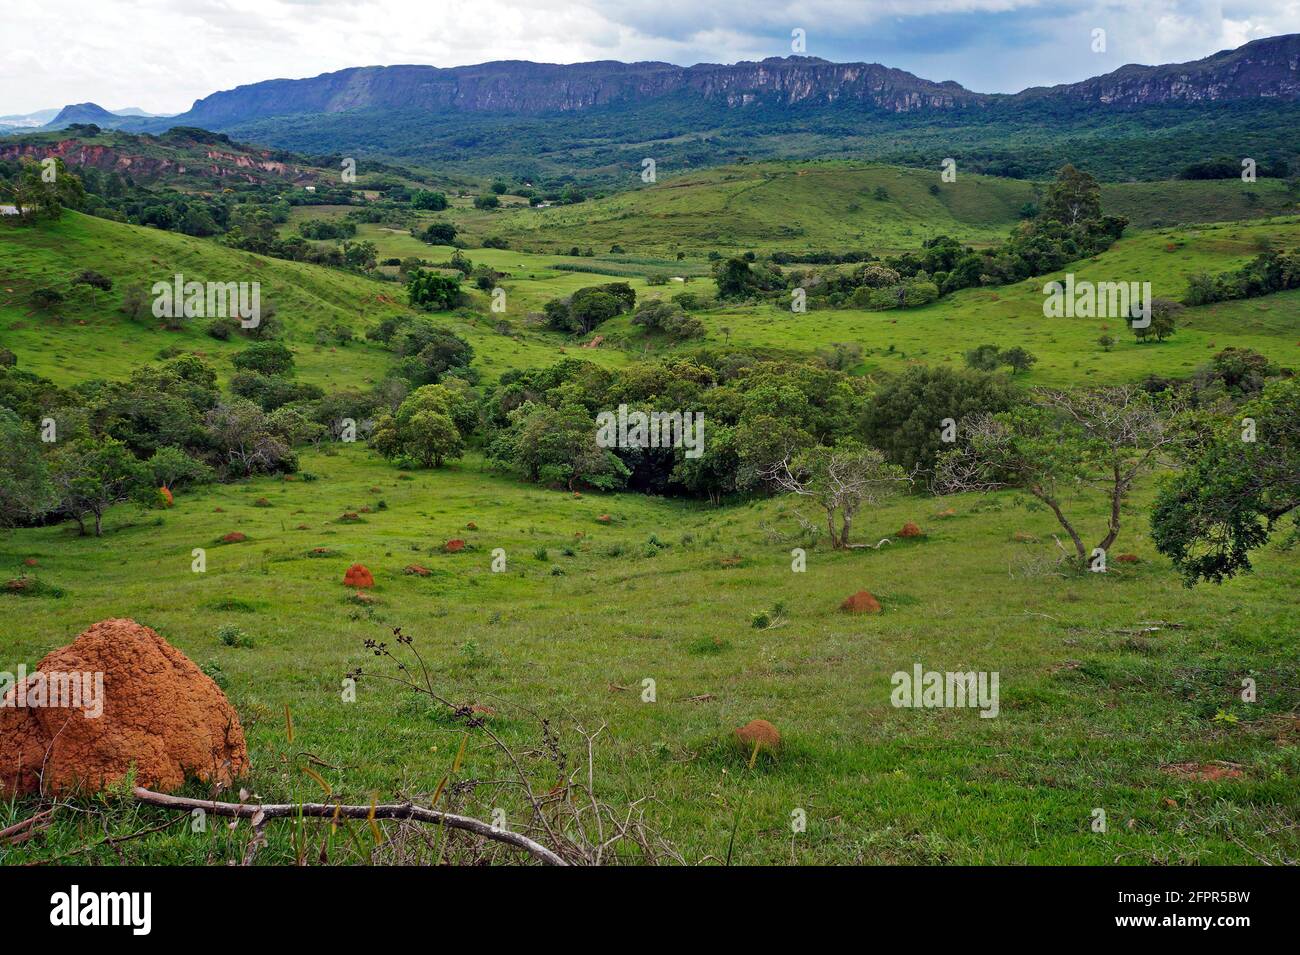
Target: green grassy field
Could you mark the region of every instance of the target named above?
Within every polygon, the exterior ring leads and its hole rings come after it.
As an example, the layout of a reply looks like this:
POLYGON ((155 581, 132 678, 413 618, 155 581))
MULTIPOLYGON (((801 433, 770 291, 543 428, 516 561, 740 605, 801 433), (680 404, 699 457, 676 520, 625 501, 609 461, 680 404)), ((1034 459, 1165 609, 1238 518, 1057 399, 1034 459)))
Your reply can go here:
MULTIPOLYGON (((1174 337, 1164 342, 1139 343, 1121 320, 1096 318, 1045 318, 1043 285, 1072 271, 1078 281, 1151 281, 1154 296, 1177 299, 1185 293, 1187 276, 1199 271, 1218 272, 1237 268, 1258 254, 1261 242, 1271 241, 1290 248, 1300 239, 1300 219, 1291 218, 1141 233, 1122 240, 1102 255, 1072 265, 1068 270, 1009 286, 963 290, 923 308, 889 311, 813 309, 799 315, 769 304, 722 308, 699 314, 711 342, 805 352, 836 343, 858 343, 865 355, 859 371, 897 370, 913 362, 962 364, 965 352, 983 343, 1026 347, 1040 361, 1021 377, 1026 385, 1131 382, 1152 374, 1186 377, 1218 349, 1230 344, 1254 349, 1287 366, 1300 365, 1300 294, 1295 292, 1186 309, 1174 337), (1104 331, 1118 341, 1110 352, 1097 343, 1104 331)), ((642 343, 644 337, 624 316, 603 325, 600 331, 612 342, 642 343)))
MULTIPOLYGON (((260 281, 262 301, 274 303, 301 380, 331 389, 381 380, 391 363, 391 354, 363 339, 338 347, 315 344, 315 329, 343 322, 359 334, 388 315, 410 313, 402 287, 338 270, 239 252, 210 241, 68 213, 57 224, 24 231, 0 225, 0 324, 6 346, 21 355, 21 367, 66 385, 94 378, 120 377, 123 370, 155 359, 164 348, 194 351, 210 359, 224 379, 233 369, 228 360, 248 344, 242 340, 218 341, 205 334, 203 320, 192 321, 179 331, 161 331, 155 321, 130 322, 120 313, 121 289, 135 283, 147 288, 180 272, 190 281, 260 281), (117 283, 113 291, 95 295, 83 290, 51 312, 38 312, 29 304, 32 290, 49 284, 64 288, 70 276, 87 267, 102 272, 117 283)), ((562 341, 518 322, 515 336, 498 334, 487 314, 487 296, 471 291, 478 310, 439 317, 474 345, 477 367, 489 381, 511 368, 551 364, 562 341)), ((566 294, 580 286, 614 279, 603 276, 547 273, 566 294)), ((619 361, 622 357, 602 352, 594 361, 619 361)), ((552 295, 539 293, 530 299, 538 306, 552 295)))
MULTIPOLYGON (((977 245, 999 242, 1019 220, 1022 206, 1041 197, 1041 183, 961 173, 953 183, 941 183, 938 171, 841 161, 802 164, 765 163, 717 168, 675 176, 661 173, 658 182, 582 204, 544 209, 507 209, 491 212, 456 207, 450 217, 472 242, 491 235, 507 239, 513 248, 550 253, 576 245, 603 253, 616 243, 633 253, 703 257, 708 251, 866 249, 877 254, 918 247, 925 240, 943 234, 977 245)), ((1109 213, 1128 216, 1134 228, 1271 216, 1297 207, 1280 180, 1262 180, 1249 185, 1234 181, 1103 184, 1101 201, 1109 213)))
MULTIPOLYGON (((465 729, 406 690, 363 678, 354 704, 340 699, 346 670, 383 668, 362 646, 400 626, 415 638, 447 699, 493 707, 488 725, 525 758, 538 788, 551 786, 539 720, 549 718, 570 767, 588 760, 576 727, 603 728, 592 753, 594 788, 613 806, 635 805, 688 862, 782 863, 1293 864, 1300 858, 1300 668, 1295 651, 1297 553, 1272 544, 1258 554, 1255 573, 1223 585, 1185 589, 1146 534, 1153 478, 1130 501, 1115 551, 1140 558, 1097 575, 1056 568, 1055 519, 1013 495, 901 498, 856 520, 856 541, 891 545, 838 553, 803 531, 788 499, 719 506, 631 494, 561 494, 492 473, 476 452, 440 470, 401 472, 361 445, 304 451, 297 480, 263 478, 180 493, 170 511, 112 510, 103 538, 77 538, 71 524, 0 532, 0 568, 36 574, 62 596, 0 595, 0 670, 32 665, 100 619, 128 616, 152 627, 221 681, 247 731, 253 774, 243 785, 268 801, 321 798, 301 753, 345 802, 429 798, 451 766, 465 729), (918 663, 931 670, 999 672, 1002 713, 893 708, 890 675, 918 663), (753 718, 769 719, 785 737, 781 749, 750 764, 729 734, 753 718), (356 603, 341 577, 357 561, 375 571, 374 603, 356 603), (1174 764, 1233 763, 1239 774, 1216 783, 1187 777, 1174 764), (881 615, 846 616, 838 604, 862 588, 881 599, 881 615), (217 628, 239 626, 253 645, 225 646, 217 628), (1258 681, 1259 703, 1239 701, 1242 678, 1258 681), (917 541, 894 537, 907 520, 926 531, 917 541), (807 572, 791 571, 793 547, 807 549, 807 572), (192 549, 207 550, 207 572, 191 572, 192 549), (491 571, 493 549, 506 550, 506 571, 491 571), (1108 831, 1092 832, 1094 809, 1106 811, 1108 831), (794 811, 807 813, 807 832, 791 833, 794 811), (237 529, 249 540, 225 546, 217 539, 237 529), (654 680, 656 701, 643 703, 643 681, 654 680), (460 554, 442 550, 452 537, 468 542, 460 554), (752 626, 762 610, 776 625, 752 626)), ((477 290, 468 309, 433 316, 471 341, 484 379, 576 355, 610 365, 674 351, 619 317, 600 327, 608 342, 596 350, 542 329, 530 313, 623 265, 639 297, 672 294, 684 285, 647 286, 645 275, 673 268, 705 290, 708 248, 914 247, 936 231, 992 242, 1013 225, 1031 184, 964 176, 951 196, 929 194, 930 175, 865 165, 721 169, 591 204, 557 209, 451 213, 470 235, 504 235, 525 251, 468 249, 467 256, 507 273, 508 313, 494 316, 477 290), (872 215, 869 231, 844 210, 854 201, 872 215), (571 245, 595 246, 596 258, 556 254, 571 245)), ((234 251, 216 243, 67 213, 56 225, 0 230, 0 343, 17 353, 20 367, 66 384, 125 375, 169 347, 202 352, 226 378, 240 343, 128 321, 117 309, 121 288, 170 278, 261 281, 295 353, 299 378, 331 389, 383 379, 393 356, 366 340, 336 348, 314 344, 315 328, 344 321, 357 331, 407 310, 398 284, 234 251), (91 267, 115 279, 114 292, 72 298, 52 314, 33 310, 30 293, 91 267)), ((958 364, 975 344, 1024 345, 1040 359, 1019 385, 1133 382, 1152 374, 1186 375, 1223 346, 1247 346, 1294 367, 1300 342, 1300 292, 1187 310, 1171 341, 1138 346, 1118 321, 1043 318, 1042 276, 1021 285, 964 291, 921 309, 885 312, 733 306, 702 313, 707 344, 760 347, 805 356, 836 341, 861 344, 863 376, 917 362, 958 364), (1108 353, 1095 343, 1106 323, 1119 343, 1108 353)), ((1294 247, 1300 224, 1295 216, 1140 231, 1068 271, 1092 280, 1148 279, 1156 295, 1180 297, 1190 273, 1239 267, 1269 242, 1294 247)), ((0 849, 0 862, 50 861, 103 837, 158 826, 168 818, 113 794, 83 799, 41 839, 0 849)), ((243 858, 248 834, 218 825, 198 834, 181 825, 79 853, 76 862, 219 863, 243 858)), ((472 730, 450 803, 480 817, 526 815, 501 754, 472 730)), ((1220 183, 1116 185, 1149 217, 1203 200, 1207 219, 1236 211, 1220 183)), ((450 256, 403 233, 362 226, 384 256, 450 256)), ((1069 498, 1090 542, 1103 536, 1103 500, 1069 498)), ((294 860, 292 826, 272 827, 259 863, 294 860)), ((31 814, 31 801, 0 802, 0 828, 31 814)), ((365 859, 341 831, 331 841, 334 862, 365 859)))
MULTIPOLYGON (((491 726, 521 750, 537 745, 537 716, 554 719, 567 748, 576 744, 567 722, 607 727, 596 750, 595 775, 602 796, 618 804, 652 795, 648 819, 692 862, 723 855, 738 811, 734 862, 1021 863, 1278 863, 1297 859, 1297 688, 1292 592, 1298 558, 1269 550, 1250 579, 1186 591, 1145 539, 1144 494, 1134 501, 1119 546, 1144 560, 1100 574, 1061 577, 1037 567, 1055 551, 1051 515, 1018 507, 1013 496, 905 499, 861 519, 861 539, 884 537, 914 519, 928 536, 875 550, 834 553, 803 538, 786 504, 773 500, 726 511, 632 495, 574 497, 484 475, 475 459, 406 480, 359 447, 303 460, 317 483, 262 480, 182 495, 167 514, 116 512, 103 539, 74 539, 66 526, 9 534, 0 543, 0 566, 36 557, 41 579, 65 589, 63 598, 0 597, 7 658, 30 665, 98 619, 128 615, 149 625, 223 680, 248 734, 254 774, 247 788, 275 800, 316 799, 317 783, 283 769, 285 705, 293 712, 297 746, 336 768, 320 770, 345 801, 366 802, 372 793, 429 794, 446 771, 463 733, 402 688, 361 680, 355 704, 340 701, 341 676, 355 664, 377 669, 360 644, 399 625, 414 636, 450 700, 492 706, 491 726), (889 676, 918 662, 931 669, 999 671, 1002 715, 892 708, 889 676), (749 767, 726 735, 752 718, 770 719, 786 737, 780 756, 749 767), (1241 764, 1244 778, 1215 783, 1182 780, 1161 766, 1216 760, 1241 764), (352 605, 341 575, 356 560, 376 572, 376 604, 352 605), (866 586, 885 607, 879 617, 851 617, 836 610, 843 597, 866 586), (227 648, 215 636, 223 624, 237 625, 253 638, 252 648, 227 648), (1259 680, 1261 705, 1240 705, 1235 690, 1247 673, 1259 680), (750 615, 782 603, 782 625, 756 631, 750 615), (191 573, 191 548, 207 547, 207 573, 191 573), (809 548, 806 573, 791 572, 793 546, 809 548), (809 830, 792 839, 788 818, 801 807, 809 830), (341 512, 366 506, 365 524, 339 524, 341 512), (1094 807, 1107 810, 1107 834, 1089 829, 1094 807), (507 553, 506 572, 490 571, 491 550, 507 553), (217 546, 216 538, 238 528, 248 541, 217 546), (453 536, 470 544, 459 555, 440 552, 453 536), (644 679, 655 680, 657 702, 641 702, 644 679), (428 579, 403 574, 410 562, 432 569, 428 579), (1042 543, 1013 543, 1015 531, 1035 534, 1042 543), (1139 635, 1152 620, 1178 626, 1139 635), (319 546, 337 552, 324 559, 305 556, 319 546), (935 517, 950 502, 957 516, 935 517)), ((241 843, 220 826, 205 835, 173 830, 124 845, 128 860, 194 862, 239 855, 241 843)), ((459 779, 495 779, 506 769, 488 743, 472 737, 459 779)), ((491 790, 473 808, 521 814, 519 799, 491 790)), ((282 832, 262 859, 290 860, 288 837, 282 832)), ((49 847, 11 848, 8 862, 43 857, 49 847)), ((1104 523, 1100 509, 1081 501, 1091 530, 1104 523)), ((22 804, 0 807, 0 825, 22 816, 22 804)))

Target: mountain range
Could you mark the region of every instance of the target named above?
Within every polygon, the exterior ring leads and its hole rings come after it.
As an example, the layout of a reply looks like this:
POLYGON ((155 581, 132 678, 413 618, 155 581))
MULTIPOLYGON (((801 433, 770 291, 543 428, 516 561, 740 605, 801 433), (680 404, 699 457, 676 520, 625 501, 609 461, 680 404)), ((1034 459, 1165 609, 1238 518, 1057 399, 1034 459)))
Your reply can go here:
POLYGON ((45 128, 56 129, 80 122, 138 132, 161 132, 176 125, 229 133, 241 140, 312 154, 381 155, 412 163, 532 177, 619 178, 645 154, 685 167, 741 161, 749 157, 812 158, 841 155, 930 164, 963 149, 976 170, 1008 175, 1044 173, 1063 158, 1086 164, 1089 152, 1102 159, 1098 173, 1110 179, 1166 177, 1174 164, 1203 159, 1209 123, 1216 143, 1238 155, 1270 154, 1276 158, 1300 158, 1300 33, 1257 40, 1189 63, 1154 66, 1129 65, 1081 82, 1000 95, 973 92, 952 81, 936 82, 878 64, 837 63, 797 55, 728 65, 605 61, 565 65, 504 61, 449 68, 415 65, 357 67, 303 79, 275 79, 211 94, 174 117, 125 116, 88 103, 65 107, 45 128))
POLYGON ((175 123, 218 128, 273 116, 380 108, 524 114, 578 111, 622 103, 647 102, 682 92, 733 108, 762 103, 791 107, 851 103, 896 113, 973 108, 1004 102, 1054 100, 1120 106, 1210 102, 1261 97, 1293 100, 1300 97, 1300 38, 1299 34, 1263 39, 1189 63, 1161 66, 1127 65, 1111 73, 1078 83, 1030 89, 1014 95, 972 93, 953 81, 936 83, 880 64, 832 63, 818 58, 794 56, 728 65, 704 64, 682 67, 660 62, 626 63, 607 61, 567 65, 507 61, 444 69, 428 66, 361 67, 298 80, 271 80, 217 93, 197 101, 188 112, 174 118, 175 123))

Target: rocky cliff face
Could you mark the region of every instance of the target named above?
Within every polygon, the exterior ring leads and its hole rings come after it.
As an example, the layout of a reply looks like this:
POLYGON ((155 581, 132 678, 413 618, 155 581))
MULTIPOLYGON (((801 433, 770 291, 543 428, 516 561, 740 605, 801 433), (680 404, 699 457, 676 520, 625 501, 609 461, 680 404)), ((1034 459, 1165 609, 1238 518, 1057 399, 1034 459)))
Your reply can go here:
POLYGON ((366 109, 403 109, 530 114, 578 111, 615 103, 636 104, 683 92, 739 109, 759 102, 790 107, 851 103, 892 113, 977 107, 997 102, 1056 100, 1131 106, 1260 97, 1300 99, 1300 34, 1259 40, 1192 63, 1153 67, 1131 66, 1080 83, 1027 90, 1014 96, 977 94, 951 82, 937 83, 876 64, 838 64, 811 57, 787 57, 728 65, 706 64, 684 67, 659 62, 623 63, 608 61, 567 65, 507 61, 444 69, 427 66, 364 67, 298 80, 272 80, 217 93, 196 102, 189 112, 169 121, 217 129, 270 116, 366 109))
POLYGON ((576 111, 613 103, 646 101, 685 92, 738 107, 760 100, 786 105, 851 101, 893 112, 976 104, 985 99, 953 83, 939 84, 875 64, 835 64, 814 58, 794 57, 726 65, 674 66, 670 64, 602 62, 570 65, 539 64, 511 61, 448 69, 418 66, 355 68, 304 80, 276 80, 218 93, 199 101, 175 122, 214 128, 273 115, 328 112, 364 108, 533 114, 576 111))
POLYGON ((1257 98, 1300 99, 1300 34, 1253 41, 1235 50, 1221 52, 1204 59, 1187 63, 1153 67, 1127 66, 1111 73, 1075 84, 1027 90, 1017 96, 1022 99, 1055 98, 1109 105, 1135 106, 1168 103, 1190 103, 1257 98))
POLYGON ((174 157, 151 155, 123 146, 110 146, 69 139, 52 144, 41 142, 0 142, 0 160, 30 159, 36 161, 52 156, 62 158, 69 167, 92 167, 105 172, 115 171, 141 181, 147 181, 190 174, 203 179, 244 181, 254 183, 275 179, 297 182, 315 181, 311 170, 272 159, 268 153, 240 153, 208 147, 194 154, 178 154, 174 157))

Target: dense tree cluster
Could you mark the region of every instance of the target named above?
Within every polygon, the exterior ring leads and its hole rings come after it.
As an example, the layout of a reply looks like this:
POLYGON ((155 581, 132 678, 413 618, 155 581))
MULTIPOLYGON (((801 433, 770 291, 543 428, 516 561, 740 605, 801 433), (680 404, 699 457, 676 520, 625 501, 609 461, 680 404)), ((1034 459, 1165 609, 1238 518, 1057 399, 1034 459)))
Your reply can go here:
POLYGON ((1221 301, 1250 298, 1300 288, 1300 248, 1286 251, 1270 250, 1261 253, 1253 260, 1237 270, 1213 275, 1198 273, 1188 277, 1188 291, 1183 300, 1184 305, 1197 306, 1221 301))
POLYGON ((101 534, 104 513, 111 505, 131 501, 147 506, 159 502, 159 487, 177 488, 204 481, 295 470, 298 462, 293 447, 324 430, 310 424, 305 411, 281 409, 272 414, 245 398, 223 396, 217 387, 215 370, 193 355, 142 368, 122 382, 89 381, 67 391, 15 368, 0 369, 0 430, 5 434, 6 454, 22 455, 22 466, 0 468, 0 518, 9 523, 27 523, 51 518, 73 520, 84 534, 89 526, 101 534))
POLYGON ((636 302, 636 293, 625 281, 581 288, 569 296, 547 302, 544 311, 547 325, 553 330, 577 334, 586 334, 604 322, 616 316, 632 310, 636 302))
POLYGON ((1128 220, 1102 214, 1099 183, 1091 176, 1068 165, 1062 168, 1032 217, 1020 223, 1002 243, 990 249, 976 249, 946 235, 926 240, 919 250, 879 260, 863 253, 821 254, 800 257, 775 253, 767 264, 755 262, 753 255, 716 259, 712 268, 720 299, 728 300, 770 300, 790 308, 794 290, 803 290, 807 307, 858 308, 882 310, 923 306, 959 289, 1010 284, 1057 270, 1072 261, 1098 254, 1111 246, 1122 234, 1128 220), (818 261, 863 263, 856 268, 824 270, 782 269, 783 263, 818 261))

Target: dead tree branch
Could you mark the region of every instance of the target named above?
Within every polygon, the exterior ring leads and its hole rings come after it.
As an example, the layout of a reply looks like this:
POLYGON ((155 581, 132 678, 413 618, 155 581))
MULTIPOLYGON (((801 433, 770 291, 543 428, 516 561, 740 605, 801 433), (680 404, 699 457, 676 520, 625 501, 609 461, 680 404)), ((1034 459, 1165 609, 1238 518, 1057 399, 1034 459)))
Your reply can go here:
POLYGON ((158 793, 141 787, 134 787, 134 798, 143 803, 168 809, 190 812, 196 809, 216 815, 250 819, 259 815, 264 819, 303 817, 325 818, 378 819, 410 820, 441 825, 470 832, 483 838, 508 844, 525 851, 546 865, 565 866, 569 864, 548 848, 523 835, 495 827, 478 819, 416 806, 412 804, 353 805, 331 804, 276 804, 248 805, 187 798, 158 793))

